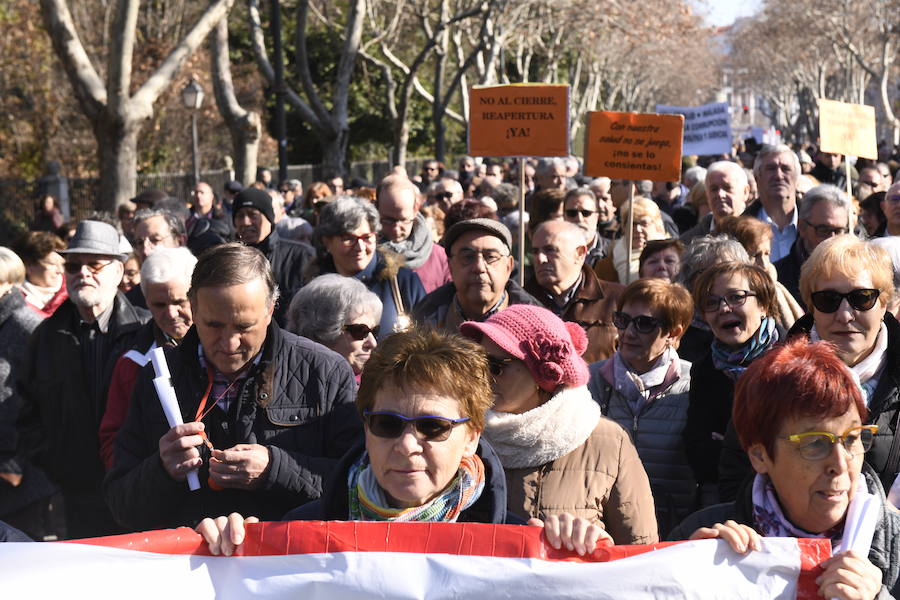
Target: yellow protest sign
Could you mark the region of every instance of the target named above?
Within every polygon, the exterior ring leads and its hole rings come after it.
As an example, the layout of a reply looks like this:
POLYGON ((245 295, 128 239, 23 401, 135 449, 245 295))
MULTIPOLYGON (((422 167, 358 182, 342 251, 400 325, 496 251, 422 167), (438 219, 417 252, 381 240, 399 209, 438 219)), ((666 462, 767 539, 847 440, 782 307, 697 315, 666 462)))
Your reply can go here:
POLYGON ((853 104, 820 98, 819 106, 820 148, 822 152, 841 154, 877 160, 876 121, 874 107, 865 105, 853 104))
POLYGON ((569 154, 569 112, 568 107, 569 85, 544 85, 518 84, 512 85, 473 87, 470 91, 470 110, 468 140, 468 153, 473 156, 565 156, 569 154))
POLYGON ((657 181, 676 181, 681 179, 681 154, 684 119, 683 115, 626 113, 605 111, 589 112, 586 136, 584 170, 586 175, 635 180, 646 179, 657 181))

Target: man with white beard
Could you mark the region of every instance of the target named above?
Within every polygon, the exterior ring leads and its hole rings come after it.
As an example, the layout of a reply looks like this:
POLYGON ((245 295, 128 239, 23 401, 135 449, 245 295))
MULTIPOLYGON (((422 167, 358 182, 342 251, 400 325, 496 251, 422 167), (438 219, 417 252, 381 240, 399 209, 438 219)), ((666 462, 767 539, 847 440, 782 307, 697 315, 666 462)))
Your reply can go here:
POLYGON ((52 316, 41 323, 32 335, 19 382, 23 402, 18 423, 18 449, 42 468, 61 489, 65 503, 66 537, 73 538, 108 535, 118 531, 101 494, 100 487, 105 471, 99 455, 98 429, 104 412, 109 384, 114 363, 132 344, 134 335, 151 316, 147 311, 132 306, 118 288, 124 272, 124 256, 120 254, 118 233, 110 224, 87 220, 80 223, 66 250, 59 251, 65 258, 65 281, 69 297, 52 316))

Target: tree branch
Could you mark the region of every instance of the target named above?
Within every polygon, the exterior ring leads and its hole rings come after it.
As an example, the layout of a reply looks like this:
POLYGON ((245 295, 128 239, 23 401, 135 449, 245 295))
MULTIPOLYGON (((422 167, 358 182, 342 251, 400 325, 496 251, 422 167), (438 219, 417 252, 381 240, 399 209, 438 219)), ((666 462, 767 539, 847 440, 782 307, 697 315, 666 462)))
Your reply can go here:
POLYGON ((111 39, 111 47, 108 54, 109 70, 107 85, 107 109, 110 113, 124 116, 130 96, 130 91, 133 55, 136 33, 136 27, 139 10, 139 0, 119 0, 113 26, 116 33, 111 39))

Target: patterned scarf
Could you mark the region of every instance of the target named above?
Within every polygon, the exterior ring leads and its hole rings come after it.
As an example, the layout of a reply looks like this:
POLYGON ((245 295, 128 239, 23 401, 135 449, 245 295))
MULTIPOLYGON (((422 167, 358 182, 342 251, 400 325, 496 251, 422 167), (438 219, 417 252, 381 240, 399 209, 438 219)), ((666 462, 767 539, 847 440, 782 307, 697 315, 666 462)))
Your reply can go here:
POLYGON ((646 373, 638 374, 627 364, 618 352, 613 355, 614 377, 613 386, 629 403, 634 414, 639 413, 643 405, 654 400, 672 386, 680 378, 680 361, 675 348, 668 347, 646 373))
POLYGON ((391 508, 386 494, 377 482, 373 472, 369 467, 369 453, 365 452, 353 465, 348 472, 349 520, 365 521, 432 522, 455 522, 461 512, 473 505, 480 496, 484 488, 485 480, 484 466, 482 460, 476 455, 462 459, 458 473, 445 490, 433 500, 421 506, 403 509, 391 508))
MULTIPOLYGON (((831 539, 833 548, 837 548, 842 541, 843 529, 843 522, 833 528, 820 534, 810 533, 799 528, 789 521, 783 513, 773 484, 768 476, 763 474, 757 474, 754 479, 752 489, 752 510, 754 523, 758 531, 765 537, 823 538, 831 539)), ((838 549, 834 549, 834 553, 840 552, 838 549)), ((856 485, 861 485, 858 480, 856 485)))
POLYGON ((756 333, 741 346, 735 350, 730 349, 716 339, 712 345, 712 358, 715 368, 726 374, 732 381, 736 381, 740 376, 753 361, 764 353, 780 339, 776 326, 775 320, 769 317, 764 317, 756 333))

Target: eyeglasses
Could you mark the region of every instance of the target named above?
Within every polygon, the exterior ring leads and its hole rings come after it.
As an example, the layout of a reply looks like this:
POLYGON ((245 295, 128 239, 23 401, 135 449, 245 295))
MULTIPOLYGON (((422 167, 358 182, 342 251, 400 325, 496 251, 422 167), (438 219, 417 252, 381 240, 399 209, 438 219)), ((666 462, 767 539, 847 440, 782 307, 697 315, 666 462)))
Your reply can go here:
POLYGON ((411 423, 418 436, 424 441, 444 441, 448 439, 453 428, 470 420, 469 416, 455 419, 437 416, 421 416, 412 418, 386 411, 372 411, 366 410, 363 414, 369 431, 374 435, 383 438, 393 439, 399 437, 404 433, 407 424, 411 423))
POLYGON ((103 270, 106 267, 114 262, 113 260, 106 261, 93 261, 89 263, 83 263, 71 261, 66 261, 64 264, 65 273, 72 275, 79 274, 82 270, 83 267, 87 267, 92 274, 96 274, 103 270))
POLYGON ((408 225, 414 222, 415 218, 405 219, 400 219, 389 217, 381 217, 380 220, 381 224, 386 227, 398 225, 408 225))
POLYGON ((509 255, 496 250, 486 250, 480 251, 466 250, 462 250, 451 256, 451 258, 455 258, 464 267, 472 266, 476 262, 478 257, 481 256, 487 265, 491 265, 495 264, 502 259, 508 257, 509 255))
POLYGON ((374 244, 376 240, 376 233, 370 233, 359 235, 345 233, 340 237, 340 241, 343 246, 348 247, 353 246, 361 242, 366 246, 370 246, 374 244))
POLYGON ((450 200, 453 196, 453 192, 439 192, 434 194, 434 198, 444 200, 450 200))
POLYGON ((755 297, 756 293, 746 290, 738 290, 726 293, 723 297, 711 295, 702 302, 701 309, 705 312, 709 313, 718 311, 723 301, 729 308, 733 308, 744 305, 748 297, 755 297))
POLYGON ((613 313, 613 323, 616 328, 620 330, 625 331, 631 323, 634 325, 634 329, 639 333, 650 333, 661 327, 665 324, 660 320, 650 316, 644 315, 633 317, 623 312, 617 311, 613 313))
POLYGON ((488 355, 487 359, 490 373, 496 377, 501 375, 507 366, 508 366, 513 362, 514 358, 501 358, 488 355))
POLYGON ((167 239, 172 237, 171 233, 164 236, 158 236, 143 238, 139 237, 135 238, 135 245, 138 247, 143 247, 147 242, 151 247, 155 247, 159 245, 167 239))
POLYGON ((583 209, 566 209, 564 212, 566 217, 573 218, 577 218, 580 214, 584 219, 588 218, 592 215, 600 211, 598 211, 583 209))
POLYGON ((812 303, 817 310, 823 313, 835 313, 839 308, 844 298, 851 307, 859 311, 867 311, 873 308, 880 295, 880 289, 861 289, 852 290, 846 293, 841 293, 834 290, 824 290, 815 292, 811 294, 812 303))
POLYGON ((801 457, 807 460, 820 460, 829 456, 835 444, 840 443, 847 452, 852 456, 863 454, 870 449, 873 443, 875 434, 880 427, 873 425, 853 427, 841 435, 837 435, 827 432, 810 432, 786 436, 785 439, 796 444, 797 450, 801 457))
POLYGON ((348 324, 343 326, 343 331, 347 332, 354 340, 359 341, 365 340, 370 334, 377 338, 381 326, 370 327, 364 324, 348 324))
POLYGON ((804 218, 804 223, 815 231, 816 236, 823 238, 831 237, 835 235, 840 235, 847 234, 850 230, 846 227, 832 227, 825 225, 814 225, 804 218))

